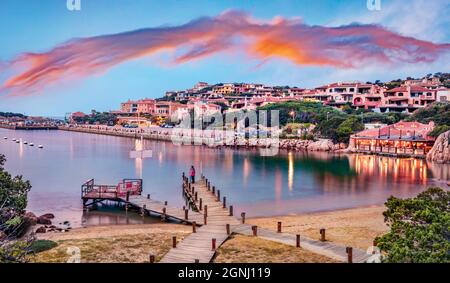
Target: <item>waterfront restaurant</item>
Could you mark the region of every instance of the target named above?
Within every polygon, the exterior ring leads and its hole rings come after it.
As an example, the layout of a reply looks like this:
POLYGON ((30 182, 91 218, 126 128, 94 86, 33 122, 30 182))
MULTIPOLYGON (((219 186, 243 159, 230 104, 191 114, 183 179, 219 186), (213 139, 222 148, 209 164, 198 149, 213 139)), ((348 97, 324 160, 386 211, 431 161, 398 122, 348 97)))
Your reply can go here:
POLYGON ((402 121, 395 124, 375 129, 368 129, 351 136, 350 141, 350 147, 354 149, 357 152, 365 152, 385 154, 402 155, 414 155, 425 156, 433 146, 435 140, 427 134, 434 129, 434 123, 424 124, 417 122, 406 122, 402 121))

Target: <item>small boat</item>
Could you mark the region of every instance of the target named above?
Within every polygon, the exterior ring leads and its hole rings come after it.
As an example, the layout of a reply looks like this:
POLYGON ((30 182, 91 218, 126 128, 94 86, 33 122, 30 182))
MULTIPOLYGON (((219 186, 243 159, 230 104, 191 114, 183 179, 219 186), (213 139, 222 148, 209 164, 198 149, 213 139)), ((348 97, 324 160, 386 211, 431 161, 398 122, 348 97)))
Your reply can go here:
POLYGON ((11 140, 14 142, 17 140, 14 138, 11 140))
POLYGON ((30 143, 29 146, 34 146, 34 144, 32 143, 30 143))
POLYGON ((5 137, 3 138, 6 140, 9 138, 5 137))
POLYGON ((23 144, 27 144, 29 142, 25 141, 24 140, 23 144))
POLYGON ((16 140, 16 143, 20 143, 20 140, 16 140))
POLYGON ((38 145, 38 148, 43 148, 43 145, 38 145))

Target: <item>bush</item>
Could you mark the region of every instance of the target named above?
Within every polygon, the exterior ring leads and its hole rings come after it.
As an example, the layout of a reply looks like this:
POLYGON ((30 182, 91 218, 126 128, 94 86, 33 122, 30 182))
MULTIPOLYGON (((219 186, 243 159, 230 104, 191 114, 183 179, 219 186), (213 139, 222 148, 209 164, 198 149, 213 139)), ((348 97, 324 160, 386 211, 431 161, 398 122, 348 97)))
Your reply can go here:
POLYGON ((390 232, 376 239, 377 245, 387 256, 383 258, 383 262, 412 263, 443 262, 450 262, 450 192, 442 190, 441 188, 429 188, 414 198, 402 199, 390 197, 385 204, 387 209, 383 214, 386 222, 391 228, 390 232))
POLYGON ((52 249, 58 245, 56 242, 49 240, 37 240, 33 242, 29 248, 29 252, 37 253, 52 249))
POLYGON ((428 135, 432 137, 436 138, 441 134, 450 130, 450 126, 446 125, 442 125, 440 126, 436 126, 428 135))

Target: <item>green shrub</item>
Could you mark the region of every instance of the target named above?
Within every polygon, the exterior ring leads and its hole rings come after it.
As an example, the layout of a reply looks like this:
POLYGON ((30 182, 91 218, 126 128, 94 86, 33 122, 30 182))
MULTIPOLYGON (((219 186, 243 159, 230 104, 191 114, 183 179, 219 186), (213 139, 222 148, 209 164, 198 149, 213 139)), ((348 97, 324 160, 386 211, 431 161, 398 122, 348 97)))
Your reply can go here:
POLYGON ((37 253, 52 249, 53 248, 57 246, 57 243, 53 241, 49 240, 35 240, 31 245, 29 249, 31 253, 32 252, 37 253))

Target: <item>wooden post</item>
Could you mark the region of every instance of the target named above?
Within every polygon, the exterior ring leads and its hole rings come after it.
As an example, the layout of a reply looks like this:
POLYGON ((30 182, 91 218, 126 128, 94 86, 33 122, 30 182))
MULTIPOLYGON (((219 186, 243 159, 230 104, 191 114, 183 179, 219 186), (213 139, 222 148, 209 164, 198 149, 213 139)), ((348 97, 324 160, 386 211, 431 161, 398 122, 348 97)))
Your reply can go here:
POLYGON ((195 202, 197 202, 198 198, 198 194, 199 193, 195 192, 195 202))
POLYGON ((257 227, 255 224, 253 227, 252 225, 253 236, 257 236, 257 227))
POLYGON ((202 211, 202 198, 200 198, 199 203, 199 210, 202 211))
POLYGON ((173 236, 172 239, 172 247, 175 248, 176 248, 177 240, 176 241, 176 236, 173 236))
POLYGON ((199 263, 199 259, 195 259, 195 263, 199 263))
POLYGON ((207 225, 207 216, 208 215, 204 214, 204 225, 207 225))
POLYGON ((352 252, 352 247, 347 247, 346 250, 348 257, 348 263, 352 263, 352 255, 353 257, 352 252))
POLYGON ((145 215, 146 204, 145 206, 144 204, 141 210, 141 216, 144 217, 145 215))
POLYGON ((190 210, 186 209, 185 210, 185 220, 188 220, 188 211, 190 210))
POLYGON ((242 220, 242 224, 245 224, 245 212, 242 212, 241 215, 242 220))
POLYGON ((216 248, 216 239, 214 238, 212 238, 212 250, 215 250, 216 248))
POLYGON ((196 222, 194 222, 196 221, 192 222, 193 233, 196 233, 196 222))
POLYGON ((147 194, 147 199, 150 199, 150 194, 147 194))
POLYGON ((224 195, 223 200, 223 208, 226 208, 226 198, 224 195))
POLYGON ((207 211, 208 207, 207 205, 204 205, 204 215, 206 215, 207 217, 208 211, 208 209, 207 211))
POLYGON ((191 193, 194 194, 195 192, 195 187, 193 185, 192 188, 191 193))
POLYGON ((220 201, 220 190, 217 190, 217 200, 220 201))
POLYGON ((229 207, 229 216, 233 216, 233 207, 231 204, 229 207))
POLYGON ((321 228, 320 231, 321 238, 320 239, 321 241, 325 241, 326 240, 325 235, 325 229, 323 228, 321 228))
POLYGON ((163 206, 161 219, 164 220, 166 219, 166 208, 164 207, 163 206))
POLYGON ((277 232, 280 233, 282 232, 282 222, 279 221, 277 224, 277 232))
POLYGON ((167 206, 168 205, 168 201, 164 201, 166 202, 163 204, 167 206))
POLYGON ((149 257, 150 263, 154 263, 155 261, 155 256, 152 254, 151 253, 149 257))
POLYGON ((300 236, 298 233, 296 236, 296 247, 299 248, 300 246, 300 236))
POLYGON ((230 235, 231 234, 230 229, 230 224, 226 224, 226 229, 227 235, 230 235))
POLYGON ((129 199, 130 193, 128 190, 126 193, 126 200, 128 203, 129 199))
POLYGON ((212 192, 215 196, 215 186, 212 186, 212 192))

